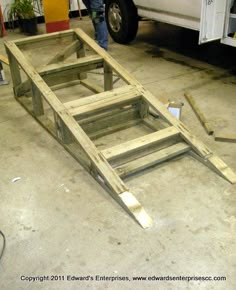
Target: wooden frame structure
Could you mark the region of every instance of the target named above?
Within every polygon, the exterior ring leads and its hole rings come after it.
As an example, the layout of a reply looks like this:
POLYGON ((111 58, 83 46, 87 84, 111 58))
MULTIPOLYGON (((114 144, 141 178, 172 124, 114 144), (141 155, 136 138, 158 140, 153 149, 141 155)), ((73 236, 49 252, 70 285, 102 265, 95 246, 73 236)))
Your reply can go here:
POLYGON ((130 74, 105 51, 100 47, 80 29, 75 29, 62 32, 33 37, 14 41, 6 42, 5 46, 9 59, 15 97, 83 166, 100 184, 106 188, 115 200, 144 228, 151 226, 152 220, 135 197, 129 190, 121 178, 186 153, 190 154, 230 182, 236 184, 236 175, 226 164, 192 134, 184 124, 171 115, 163 104, 147 90, 130 74), (37 69, 29 62, 22 52, 22 48, 27 45, 34 47, 42 43, 65 38, 70 39, 70 43, 59 53, 54 56, 44 68, 37 69), (93 139, 137 124, 142 123, 151 128, 153 132, 143 137, 100 151, 94 144, 93 139), (68 102, 62 103, 53 91, 62 78, 66 83, 69 78, 73 80, 69 83, 59 84, 60 87, 69 85, 75 82, 79 83, 92 91, 93 95, 68 102), (104 83, 103 87, 91 83, 87 77, 87 71, 103 68, 104 76, 104 83), (113 72, 127 84, 119 88, 113 89, 113 72), (44 109, 44 101, 48 104, 52 111, 54 118, 49 118, 44 109), (158 114, 160 118, 153 118, 148 111, 150 107, 158 114), (93 54, 86 56, 85 46, 89 47, 93 54), (73 61, 68 63, 68 58, 74 54, 77 58, 73 61), (28 79, 23 82, 21 75, 23 71, 28 79))

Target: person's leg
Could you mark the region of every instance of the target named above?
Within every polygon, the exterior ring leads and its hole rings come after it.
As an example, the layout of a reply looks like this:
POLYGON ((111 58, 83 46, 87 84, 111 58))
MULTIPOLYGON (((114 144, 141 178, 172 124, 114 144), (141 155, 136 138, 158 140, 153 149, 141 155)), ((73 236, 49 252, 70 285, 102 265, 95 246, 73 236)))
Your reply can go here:
MULTIPOLYGON (((91 8, 90 3, 91 0, 82 0, 85 6, 88 11, 90 17, 92 18, 91 12, 91 8)), ((97 42, 97 35, 95 27, 93 20, 92 22, 94 27, 95 35, 94 37, 97 42)))
POLYGON ((89 14, 91 14, 90 1, 91 0, 82 0, 82 1, 84 4, 86 8, 87 9, 89 14))
POLYGON ((103 48, 107 50, 108 46, 108 33, 106 23, 105 21, 104 10, 103 0, 90 0, 91 17, 95 30, 96 39, 99 45, 103 48))

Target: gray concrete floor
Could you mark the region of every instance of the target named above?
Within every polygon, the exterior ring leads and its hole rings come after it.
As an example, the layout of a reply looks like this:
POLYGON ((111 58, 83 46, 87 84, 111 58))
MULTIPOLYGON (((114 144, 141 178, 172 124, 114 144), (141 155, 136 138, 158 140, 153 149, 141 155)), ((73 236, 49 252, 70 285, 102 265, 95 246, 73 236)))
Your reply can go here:
MULTIPOLYGON (((9 86, 0 86, 0 177, 0 229, 5 233, 7 241, 6 251, 0 263, 0 289, 227 289, 231 290, 236 289, 235 218, 236 188, 190 157, 185 157, 144 172, 126 180, 127 185, 143 205, 154 221, 154 226, 147 230, 142 230, 93 179, 14 99, 10 82, 9 86), (89 275, 128 276, 131 281, 125 282, 58 281, 32 282, 21 281, 21 276, 37 277, 45 275, 68 275, 85 276, 89 275), (155 276, 227 276, 227 281, 212 282, 156 281, 137 282, 131 280, 133 276, 155 276), (11 182, 14 177, 22 177, 18 182, 11 182)), ((166 96, 174 100, 184 102, 182 121, 229 165, 236 171, 236 144, 215 142, 213 138, 207 135, 182 95, 186 91, 190 91, 200 107, 215 128, 230 132, 235 132, 236 93, 235 60, 235 50, 218 44, 210 44, 203 47, 197 47, 197 34, 174 27, 148 22, 143 22, 136 41, 128 46, 122 46, 110 40, 109 52, 147 88, 158 97, 166 96)), ((74 19, 71 23, 72 27, 80 26, 92 36, 92 27, 88 17, 81 21, 74 19)), ((0 40, 0 53, 4 53, 3 41, 23 37, 19 32, 8 32, 8 36, 0 40)), ((5 66, 6 77, 10 80, 10 70, 5 66)), ((44 25, 39 25, 40 31, 44 32, 44 25)))

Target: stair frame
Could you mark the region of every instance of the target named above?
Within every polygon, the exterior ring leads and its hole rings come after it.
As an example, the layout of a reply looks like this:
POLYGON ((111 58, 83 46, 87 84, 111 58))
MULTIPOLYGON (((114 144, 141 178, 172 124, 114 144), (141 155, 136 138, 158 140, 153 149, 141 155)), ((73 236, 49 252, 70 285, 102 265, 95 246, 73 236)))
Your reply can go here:
POLYGON ((86 34, 81 29, 77 29, 31 37, 4 43, 9 60, 15 98, 35 119, 61 143, 68 152, 80 162, 83 166, 144 229, 152 226, 152 220, 119 176, 125 176, 130 165, 123 165, 113 168, 109 159, 118 159, 127 154, 131 154, 142 149, 152 147, 157 143, 174 136, 179 138, 180 143, 176 142, 167 148, 163 148, 157 152, 152 152, 148 158, 149 162, 140 156, 140 168, 137 160, 131 161, 131 173, 173 158, 187 152, 231 183, 236 183, 236 175, 222 160, 192 134, 184 124, 171 115, 164 105, 153 95, 142 86, 134 77, 86 34), (120 145, 100 151, 94 144, 92 140, 106 134, 138 124, 142 121, 156 132, 146 136, 150 143, 142 137, 132 141, 130 146, 120 145), (44 68, 35 68, 27 59, 21 50, 25 46, 33 48, 43 43, 58 43, 65 39, 70 41, 70 44, 52 58, 44 68), (78 83, 92 91, 95 95, 63 104, 56 96, 55 91, 60 88, 78 83), (87 73, 91 70, 103 67, 104 77, 103 87, 89 81, 87 73), (114 73, 128 85, 117 89, 113 89, 113 77, 114 73), (54 121, 45 114, 44 105, 45 100, 53 111, 54 121), (152 118, 149 113, 150 106, 160 117, 160 122, 152 118), (72 63, 64 63, 72 54, 76 54, 77 59, 72 63), (91 56, 86 56, 85 46, 89 47, 95 54, 91 56), (69 83, 61 84, 60 77, 69 79, 69 83), (21 70, 26 74, 28 80, 22 81, 21 70), (127 120, 125 124, 118 121, 123 119, 127 120))

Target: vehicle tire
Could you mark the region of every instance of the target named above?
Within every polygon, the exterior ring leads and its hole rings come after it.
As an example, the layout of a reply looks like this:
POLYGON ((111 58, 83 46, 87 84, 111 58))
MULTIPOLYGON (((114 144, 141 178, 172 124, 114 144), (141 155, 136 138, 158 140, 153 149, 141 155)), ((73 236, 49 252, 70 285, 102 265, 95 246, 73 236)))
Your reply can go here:
POLYGON ((138 20, 137 9, 131 0, 107 0, 106 3, 105 14, 108 30, 113 40, 119 43, 124 44, 131 42, 136 36, 138 28, 138 20))

